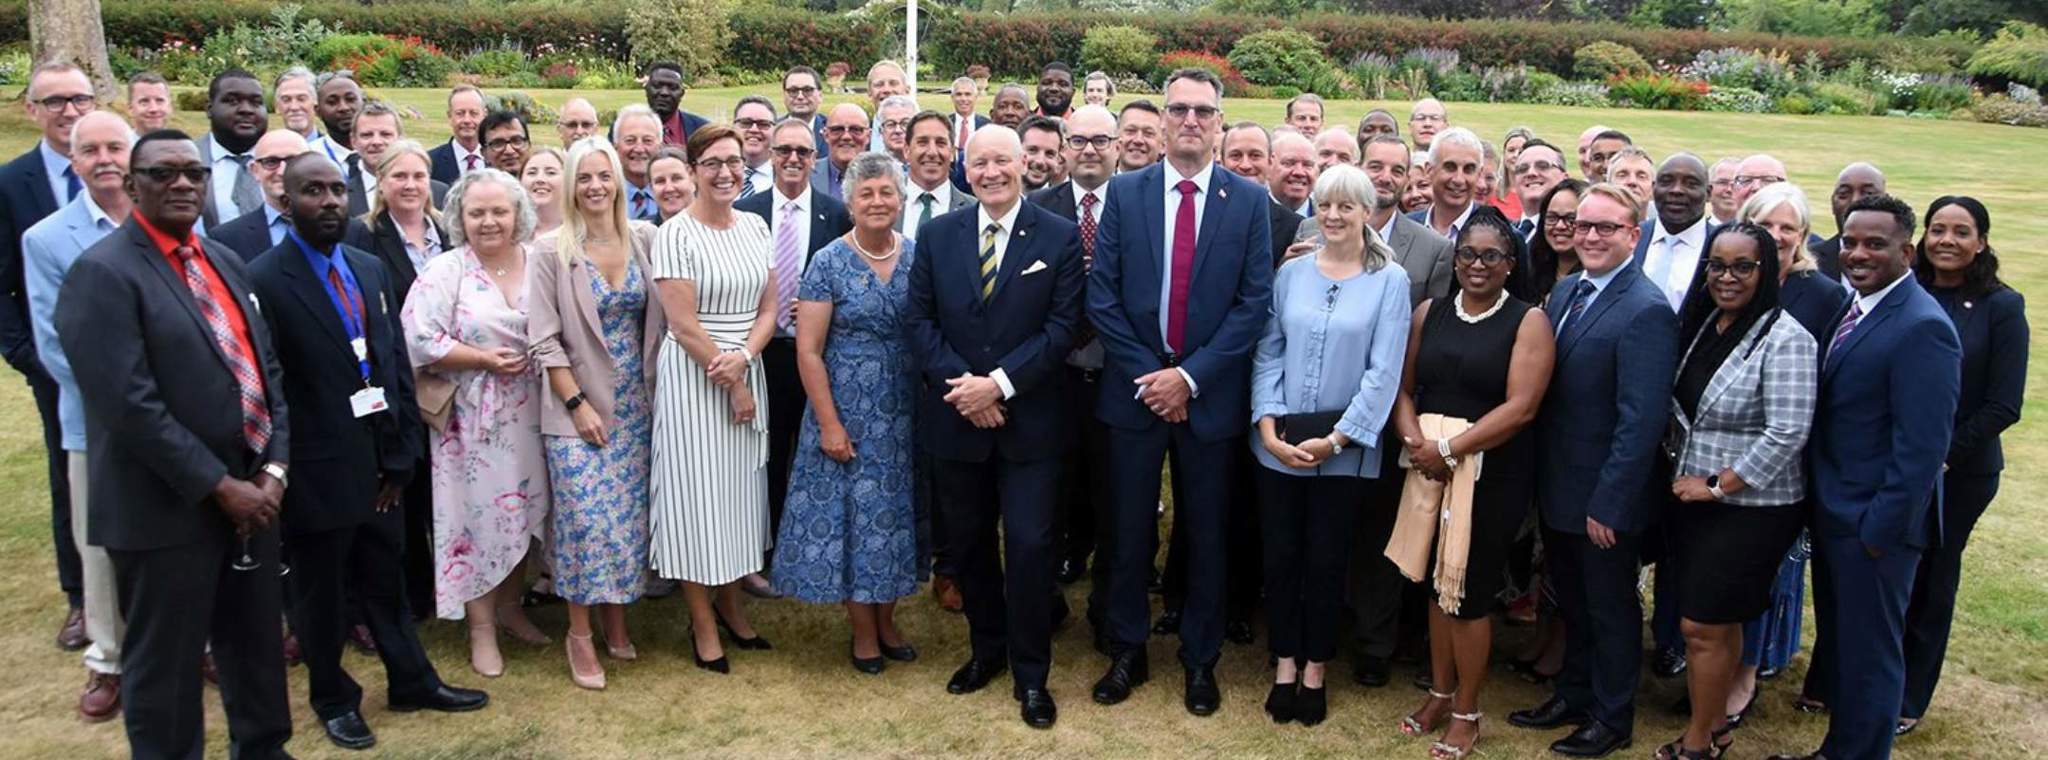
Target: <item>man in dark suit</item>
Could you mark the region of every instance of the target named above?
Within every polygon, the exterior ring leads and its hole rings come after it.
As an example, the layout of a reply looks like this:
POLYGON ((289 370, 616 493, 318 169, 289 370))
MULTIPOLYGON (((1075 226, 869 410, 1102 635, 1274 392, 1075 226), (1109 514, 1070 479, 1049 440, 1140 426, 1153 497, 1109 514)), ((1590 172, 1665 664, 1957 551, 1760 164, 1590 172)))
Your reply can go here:
POLYGON ((206 237, 223 244, 241 256, 246 264, 284 241, 291 225, 286 209, 283 176, 284 164, 298 155, 309 152, 309 143, 297 132, 283 128, 270 130, 257 143, 251 152, 255 156, 249 167, 260 183, 265 199, 263 207, 206 231, 206 237))
MULTIPOLYGON (((851 229, 852 224, 843 204, 809 185, 816 155, 809 125, 800 120, 784 119, 775 126, 770 139, 775 184, 769 192, 757 193, 734 202, 734 210, 754 214, 768 224, 777 276, 800 277, 812 255, 851 229)), ((794 335, 795 301, 779 305, 775 333, 761 357, 768 387, 769 454, 768 469, 771 519, 778 533, 790 470, 806 399, 795 361, 794 335)), ((753 592, 773 594, 771 589, 752 585, 743 587, 753 592)))
POLYGON ((291 585, 291 619, 305 652, 311 703, 332 743, 347 749, 366 749, 376 742, 360 713, 362 690, 340 665, 347 603, 353 600, 371 631, 387 673, 393 709, 472 710, 487 703, 485 694, 442 684, 415 635, 403 593, 403 494, 419 460, 419 419, 412 397, 409 362, 392 318, 387 276, 376 258, 340 243, 350 220, 345 211, 346 184, 337 165, 318 154, 294 158, 282 176, 293 227, 286 240, 255 261, 248 270, 253 292, 269 307, 262 315, 276 338, 287 403, 295 411, 292 471, 303 485, 284 494, 284 534, 296 571, 291 585))
POLYGON ((1632 735, 1635 688, 1640 668, 1640 606, 1636 591, 1640 548, 1653 500, 1652 463, 1665 430, 1678 355, 1677 319, 1662 296, 1628 260, 1640 234, 1641 206, 1625 189, 1605 183, 1590 187, 1579 205, 1575 246, 1585 270, 1559 283, 1548 302, 1549 318, 1557 327, 1557 364, 1538 420, 1542 459, 1537 494, 1550 572, 1568 633, 1564 666, 1552 697, 1539 707, 1510 714, 1512 724, 1540 730, 1579 723, 1576 732, 1551 744, 1553 753, 1597 758, 1629 744, 1632 735))
POLYGON ((351 159, 357 150, 353 139, 355 118, 361 113, 365 103, 363 89, 346 70, 321 73, 316 79, 315 113, 326 130, 321 136, 309 139, 309 149, 321 153, 342 167, 346 177, 352 177, 358 162, 351 159))
MULTIPOLYGON (((980 89, 975 79, 963 76, 954 80, 949 91, 949 97, 954 112, 948 116, 949 127, 955 145, 964 147, 973 133, 991 122, 988 118, 975 112, 980 89)), ((956 165, 964 168, 965 158, 964 149, 956 160, 956 165)))
POLYGON ((899 233, 914 240, 919 237, 922 227, 935 217, 973 204, 976 197, 968 190, 963 190, 950 183, 949 175, 956 153, 964 154, 963 147, 952 142, 946 117, 934 111, 922 111, 910 117, 906 132, 904 150, 908 168, 903 193, 903 211, 898 227, 899 233))
MULTIPOLYGON (((376 169, 393 143, 404 138, 402 123, 397 113, 383 102, 372 102, 353 121, 353 142, 357 151, 349 157, 349 162, 358 164, 361 170, 347 173, 347 208, 350 217, 361 217, 369 212, 371 195, 376 192, 378 185, 376 169)), ((443 207, 448 186, 442 182, 429 179, 430 198, 435 208, 443 207)))
MULTIPOLYGON (((1048 728, 1057 720, 1055 703, 1045 684, 1051 663, 1055 543, 1053 534, 1060 456, 1067 421, 1062 414, 1062 361, 1071 347, 1080 314, 1084 272, 1078 227, 1023 200, 1023 150, 1017 134, 1008 128, 989 127, 970 139, 968 169, 981 204, 943 215, 926 226, 910 275, 905 332, 926 382, 924 428, 935 462, 934 477, 971 634, 973 654, 948 682, 948 692, 962 694, 980 689, 1007 666, 1012 670, 1022 718, 1031 727, 1048 728)), ((943 132, 944 118, 932 113, 932 124, 943 132)))
POLYGON ((814 148, 821 157, 829 150, 824 131, 826 120, 824 114, 818 112, 822 102, 822 78, 816 70, 809 66, 799 65, 787 70, 782 80, 783 101, 785 108, 785 117, 796 119, 806 124, 814 133, 814 148))
POLYGON ((42 130, 42 138, 35 146, 0 169, 0 286, 5 288, 6 302, 0 305, 0 348, 8 364, 24 376, 32 392, 41 423, 46 451, 52 531, 59 585, 67 599, 68 611, 56 637, 60 648, 78 650, 89 644, 83 610, 81 561, 73 538, 69 491, 59 414, 59 388, 38 360, 25 289, 21 244, 23 233, 83 192, 84 178, 77 177, 69 161, 71 130, 81 116, 98 108, 91 81, 75 64, 57 63, 37 67, 23 96, 30 116, 42 130))
POLYGON ((211 170, 201 219, 205 230, 262 208, 263 202, 261 187, 250 169, 253 147, 267 129, 268 115, 261 84, 249 71, 230 69, 216 75, 209 84, 207 113, 211 132, 199 144, 201 158, 211 170))
POLYGON ((128 188, 136 203, 130 222, 83 253, 64 279, 56 315, 57 330, 79 386, 86 417, 90 479, 88 539, 108 550, 128 628, 122 649, 122 699, 131 754, 138 757, 198 757, 204 750, 199 660, 210 640, 230 726, 231 753, 240 758, 280 758, 291 731, 278 622, 281 614, 277 520, 290 454, 282 376, 258 299, 251 296, 240 256, 192 233, 205 202, 207 164, 189 136, 165 129, 141 137, 134 146, 128 188))
POLYGON ((1284 132, 1274 137, 1272 144, 1272 166, 1265 179, 1273 199, 1299 218, 1309 218, 1313 212, 1312 192, 1320 171, 1317 163, 1315 147, 1308 138, 1294 132, 1284 132))
POLYGON ((1952 436, 1952 424, 1960 393, 1961 345, 1945 312, 1912 276, 1914 214, 1903 202, 1882 193, 1848 205, 1840 237, 1842 270, 1856 293, 1825 344, 1819 398, 1808 453, 1814 487, 1813 537, 1817 588, 1818 633, 1833 656, 1829 730, 1815 757, 1862 758, 1890 756, 1906 682, 1903 640, 1907 607, 1922 553, 1943 536, 1936 486, 1952 436))
POLYGON ((661 121, 664 145, 686 146, 689 135, 709 122, 703 117, 681 110, 681 101, 686 91, 683 68, 678 64, 670 61, 659 61, 650 65, 646 73, 644 92, 647 105, 661 121))
POLYGON ((1830 197, 1832 215, 1839 233, 1835 236, 1810 247, 1819 270, 1831 280, 1842 280, 1840 256, 1842 243, 1841 234, 1850 206, 1864 198, 1886 194, 1886 177, 1878 168, 1868 162, 1854 162, 1844 167, 1838 175, 1830 197))
POLYGON ((451 131, 450 141, 429 150, 431 180, 451 185, 467 172, 487 166, 488 162, 483 153, 480 129, 482 120, 486 115, 484 92, 473 85, 463 84, 451 89, 447 102, 447 115, 451 131))
POLYGON ((1264 188, 1212 164, 1222 125, 1221 82, 1204 70, 1175 71, 1166 85, 1167 161, 1110 180, 1088 288, 1088 315, 1108 354, 1096 412, 1111 429, 1112 510, 1106 620, 1110 628, 1111 664, 1092 694, 1100 704, 1118 704, 1150 676, 1144 646, 1148 634, 1149 604, 1146 596, 1162 462, 1170 455, 1187 499, 1176 503, 1176 521, 1188 521, 1188 591, 1181 634, 1185 708, 1195 715, 1213 714, 1222 699, 1213 673, 1222 642, 1225 526, 1234 452, 1246 426, 1250 353, 1268 315, 1272 272, 1268 195, 1264 188))
POLYGON ((841 200, 843 171, 852 160, 867 149, 870 129, 868 115, 859 106, 849 103, 842 103, 833 107, 829 113, 823 135, 828 147, 817 159, 811 180, 812 187, 837 200, 841 200))

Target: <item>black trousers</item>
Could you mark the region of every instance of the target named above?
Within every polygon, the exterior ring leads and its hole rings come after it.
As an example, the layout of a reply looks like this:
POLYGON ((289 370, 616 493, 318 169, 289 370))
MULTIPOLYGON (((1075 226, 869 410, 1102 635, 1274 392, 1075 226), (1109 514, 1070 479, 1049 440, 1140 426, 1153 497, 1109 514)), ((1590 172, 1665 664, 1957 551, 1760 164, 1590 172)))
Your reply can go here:
POLYGON ((1612 548, 1600 549, 1585 535, 1546 529, 1544 536, 1548 566, 1566 625, 1567 635, 1564 666, 1556 681, 1556 692, 1573 708, 1584 710, 1611 729, 1625 735, 1632 733, 1636 687, 1641 667, 1641 604, 1635 588, 1640 567, 1640 535, 1616 532, 1616 543, 1612 548))
POLYGON ((1093 413, 1095 399, 1099 397, 1099 371, 1067 366, 1066 392, 1068 408, 1075 418, 1070 426, 1072 438, 1065 450, 1056 527, 1060 555, 1063 559, 1085 562, 1095 552, 1098 516, 1108 498, 1108 428, 1093 413))
POLYGON ((1355 516, 1363 507, 1371 479, 1342 476, 1300 476, 1284 474, 1261 465, 1256 476, 1262 511, 1259 522, 1263 539, 1264 582, 1269 624, 1268 638, 1272 655, 1285 659, 1301 657, 1313 662, 1328 662, 1336 655, 1341 619, 1344 582, 1350 556, 1355 516))
POLYGON ((435 589, 436 573, 432 550, 433 542, 433 514, 431 464, 425 457, 415 463, 413 477, 406 487, 403 499, 402 565, 404 570, 403 589, 408 609, 416 621, 432 616, 436 608, 435 589))
POLYGON ((1361 512, 1353 522, 1356 548, 1349 562, 1348 597, 1353 616, 1352 635, 1363 655, 1385 659, 1393 656, 1404 630, 1413 637, 1426 630, 1426 609, 1432 602, 1430 595, 1422 593, 1423 584, 1409 581, 1383 553, 1392 536, 1406 473, 1398 464, 1398 453, 1402 449, 1397 433, 1389 432, 1382 440, 1382 477, 1366 482, 1361 512))
POLYGON ((1053 519, 1061 459, 1055 456, 1027 462, 1013 462, 994 455, 982 462, 936 461, 934 475, 945 517, 955 576, 962 594, 975 659, 995 660, 1007 657, 1017 692, 1045 686, 1051 660, 1055 544, 1053 536, 1053 519))
POLYGON ((48 475, 52 535, 59 586, 65 595, 70 609, 80 609, 82 605, 83 572, 80 556, 74 539, 68 478, 67 454, 62 447, 62 431, 59 413, 59 385, 38 366, 27 378, 42 425, 48 475))
POLYGON ((1228 575, 1227 518, 1233 475, 1232 457, 1242 437, 1210 442, 1197 439, 1188 424, 1157 424, 1144 431, 1111 428, 1111 512, 1106 548, 1110 550, 1104 617, 1112 652, 1143 646, 1150 632, 1150 606, 1146 590, 1152 570, 1151 558, 1157 535, 1156 506, 1160 487, 1159 474, 1169 455, 1182 486, 1175 507, 1175 523, 1185 531, 1187 551, 1187 588, 1183 609, 1179 658, 1185 667, 1211 666, 1219 656, 1222 637, 1225 580, 1228 575))
POLYGON ((1904 636, 1905 690, 1902 717, 1917 719, 1925 716, 1938 683, 1945 658, 1962 567, 1961 560, 1973 527, 1994 499, 1999 487, 1999 476, 1952 473, 1944 474, 1943 501, 1943 533, 1941 542, 1922 553, 1906 613, 1904 636))
MULTIPOLYGON (((1232 477, 1226 509, 1226 548, 1233 570, 1225 579, 1224 612, 1226 620, 1233 622, 1249 622, 1256 612, 1263 584, 1261 576, 1263 569, 1257 473, 1263 469, 1252 452, 1247 437, 1230 440, 1232 477)), ((1176 518, 1170 528, 1165 570, 1162 576, 1164 609, 1182 610, 1187 591, 1187 539, 1176 508, 1176 518)), ((1176 506, 1187 496, 1179 467, 1171 470, 1171 485, 1176 506)))
POLYGON ((400 700, 427 695, 441 684, 416 635, 404 590, 403 544, 404 514, 396 509, 358 525, 303 534, 286 534, 284 541, 293 558, 290 619, 301 644, 308 670, 309 702, 323 721, 361 708, 362 687, 342 668, 343 635, 348 623, 359 611, 361 622, 369 628, 388 676, 388 696, 400 700), (350 600, 358 606, 348 610, 350 600))
POLYGON ((768 456, 767 471, 771 525, 771 538, 779 536, 779 528, 787 495, 790 471, 807 399, 797 368, 794 338, 771 338, 761 357, 767 389, 768 456))
MULTIPOLYGON (((139 760, 201 758, 205 750, 201 659, 211 643, 229 729, 231 756, 241 760, 282 757, 292 730, 279 625, 281 606, 278 535, 275 526, 247 541, 248 553, 260 566, 249 571, 231 569, 245 546, 226 531, 194 544, 139 551, 109 549, 121 605, 128 627, 123 642, 121 696, 131 755, 139 760)), ((179 505, 183 509, 209 509, 213 506, 179 505)))

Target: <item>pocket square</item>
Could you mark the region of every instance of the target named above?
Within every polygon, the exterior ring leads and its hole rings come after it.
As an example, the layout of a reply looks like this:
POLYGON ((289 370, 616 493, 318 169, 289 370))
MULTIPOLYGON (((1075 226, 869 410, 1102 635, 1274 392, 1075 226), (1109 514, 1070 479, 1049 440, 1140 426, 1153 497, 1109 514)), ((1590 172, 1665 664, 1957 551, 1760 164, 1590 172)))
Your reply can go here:
POLYGON ((1041 260, 1036 260, 1018 275, 1021 276, 1032 274, 1036 272, 1047 270, 1048 266, 1041 260))

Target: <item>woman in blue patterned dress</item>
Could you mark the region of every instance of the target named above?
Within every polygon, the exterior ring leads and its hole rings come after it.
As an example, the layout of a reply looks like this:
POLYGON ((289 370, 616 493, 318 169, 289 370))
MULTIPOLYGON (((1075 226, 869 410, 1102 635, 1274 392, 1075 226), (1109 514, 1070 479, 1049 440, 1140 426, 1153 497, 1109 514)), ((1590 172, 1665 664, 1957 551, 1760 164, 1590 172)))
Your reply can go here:
POLYGON ((916 592, 917 554, 912 484, 912 416, 916 378, 898 319, 907 295, 907 270, 914 254, 912 243, 892 230, 902 207, 901 178, 894 159, 871 152, 849 163, 843 195, 856 227, 812 256, 802 278, 796 326, 799 371, 809 402, 800 433, 774 564, 775 585, 788 595, 807 602, 844 604, 852 630, 852 662, 860 672, 880 673, 885 658, 908 662, 917 656, 892 621, 896 600, 916 592))
POLYGON ((653 370, 666 325, 658 300, 652 297, 648 258, 655 237, 652 225, 628 221, 619 155, 601 136, 576 141, 569 154, 570 208, 559 232, 538 242, 531 264, 534 300, 528 327, 534 358, 546 373, 550 392, 542 396, 542 429, 555 506, 550 523, 554 589, 567 603, 570 630, 565 643, 573 682, 585 688, 602 689, 606 681, 592 641, 590 608, 599 607, 608 654, 619 660, 637 656, 626 630, 623 605, 638 600, 649 553, 649 505, 653 370))

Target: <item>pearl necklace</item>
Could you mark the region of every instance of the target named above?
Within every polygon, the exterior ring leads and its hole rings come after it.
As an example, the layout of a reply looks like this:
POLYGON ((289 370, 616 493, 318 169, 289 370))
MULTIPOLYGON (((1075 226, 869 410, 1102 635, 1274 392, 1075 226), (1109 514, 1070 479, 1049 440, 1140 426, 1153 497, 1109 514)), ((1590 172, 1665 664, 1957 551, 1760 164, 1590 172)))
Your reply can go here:
POLYGON ((881 254, 870 253, 859 241, 857 237, 849 235, 848 240, 863 257, 876 262, 886 261, 896 256, 900 251, 900 245, 896 243, 893 234, 890 248, 881 254))
POLYGON ((1469 324, 1475 324, 1486 320, 1501 310, 1504 306, 1508 295, 1503 291, 1490 308, 1476 316, 1469 315, 1464 309, 1462 294, 1453 297, 1455 315, 1462 321, 1469 324))

